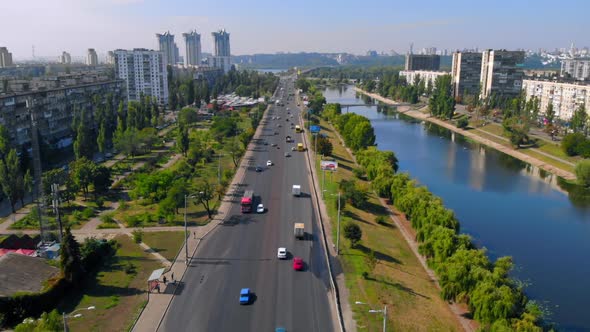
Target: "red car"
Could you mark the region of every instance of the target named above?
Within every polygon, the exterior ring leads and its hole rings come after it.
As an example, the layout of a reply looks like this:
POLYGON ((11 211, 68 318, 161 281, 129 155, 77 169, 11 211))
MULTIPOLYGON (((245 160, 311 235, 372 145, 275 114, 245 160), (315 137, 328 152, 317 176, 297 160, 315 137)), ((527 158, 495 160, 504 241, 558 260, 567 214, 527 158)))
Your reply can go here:
POLYGON ((293 260, 293 269, 297 271, 302 271, 304 266, 303 259, 299 257, 295 257, 293 260))

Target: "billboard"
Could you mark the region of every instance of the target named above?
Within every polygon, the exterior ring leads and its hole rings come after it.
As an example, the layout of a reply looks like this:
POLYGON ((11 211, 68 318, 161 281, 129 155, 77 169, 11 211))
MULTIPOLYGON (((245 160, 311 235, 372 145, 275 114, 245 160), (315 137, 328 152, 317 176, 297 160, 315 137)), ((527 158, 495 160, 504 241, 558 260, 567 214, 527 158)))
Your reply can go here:
POLYGON ((324 170, 328 170, 333 171, 337 170, 338 167, 338 163, 335 161, 322 160, 321 163, 321 169, 324 170))
POLYGON ((313 133, 319 133, 321 128, 319 127, 321 126, 315 125, 311 125, 310 128, 310 132, 313 133))

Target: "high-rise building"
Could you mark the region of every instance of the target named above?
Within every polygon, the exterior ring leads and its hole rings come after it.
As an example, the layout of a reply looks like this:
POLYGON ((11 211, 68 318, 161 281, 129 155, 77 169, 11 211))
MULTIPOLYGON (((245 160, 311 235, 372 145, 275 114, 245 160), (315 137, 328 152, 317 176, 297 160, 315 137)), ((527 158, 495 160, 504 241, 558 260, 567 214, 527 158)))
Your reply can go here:
POLYGON ((451 75, 452 75, 453 91, 454 97, 461 97, 464 95, 470 95, 479 96, 480 92, 480 85, 482 61, 482 54, 474 52, 455 52, 453 54, 451 75))
POLYGON ((213 59, 213 67, 222 69, 224 72, 228 72, 231 68, 230 55, 231 55, 230 48, 229 34, 223 29, 217 32, 213 32, 212 35, 214 39, 215 45, 215 51, 213 59))
POLYGON ((67 52, 63 51, 61 56, 60 57, 60 63, 63 64, 71 64, 71 55, 67 52))
POLYGON ((160 51, 149 50, 145 49, 123 50, 118 49, 114 51, 115 59, 115 74, 117 78, 125 80, 127 89, 126 88, 127 98, 130 101, 134 100, 136 101, 140 99, 141 94, 154 97, 163 105, 168 103, 168 87, 165 55, 160 51))
POLYGON ((437 71, 440 69, 440 55, 426 55, 410 54, 406 54, 405 69, 407 71, 414 70, 437 71))
POLYGON ((579 80, 590 80, 590 59, 585 59, 568 59, 562 60, 561 65, 561 70, 560 75, 563 77, 569 76, 574 79, 579 80))
POLYGON ((115 63, 115 58, 114 53, 113 51, 109 51, 107 52, 106 63, 110 65, 114 65, 115 63))
POLYGON ((480 83, 481 89, 481 97, 484 98, 494 95, 505 97, 514 97, 518 95, 522 88, 522 83, 524 75, 523 66, 525 55, 524 51, 490 50, 482 51, 482 62, 480 83))
POLYGON ((178 48, 174 40, 174 36, 169 31, 162 34, 155 34, 158 39, 159 51, 163 52, 167 64, 175 65, 178 61, 178 57, 179 53, 178 48))
POLYGON ((199 66, 201 62, 201 36, 196 31, 192 31, 188 33, 183 33, 183 35, 185 42, 186 49, 184 61, 186 66, 199 66))
POLYGON ((97 66, 98 64, 98 57, 96 52, 95 49, 91 48, 89 48, 87 52, 86 64, 90 66, 97 66))
POLYGON ((0 68, 10 67, 13 66, 12 53, 8 52, 8 49, 5 47, 0 47, 0 68))
MULTIPOLYGON (((538 79, 527 80, 526 78, 523 82, 523 90, 528 101, 534 97, 539 99, 539 113, 544 115, 549 104, 553 105, 553 109, 557 117, 568 122, 572 117, 574 112, 582 105, 590 105, 590 85, 584 84, 577 84, 549 81, 545 81, 538 79)), ((586 107, 586 111, 590 117, 590 109, 586 107)))

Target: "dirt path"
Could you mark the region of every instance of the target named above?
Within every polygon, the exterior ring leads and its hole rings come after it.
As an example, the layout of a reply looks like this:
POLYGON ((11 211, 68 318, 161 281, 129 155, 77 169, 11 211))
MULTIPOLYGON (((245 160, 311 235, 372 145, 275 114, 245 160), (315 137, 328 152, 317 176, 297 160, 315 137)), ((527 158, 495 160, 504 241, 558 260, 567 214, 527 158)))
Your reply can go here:
MULTIPOLYGON (((576 180, 576 176, 572 173, 556 167, 533 157, 527 155, 517 150, 510 148, 478 135, 471 131, 461 129, 439 119, 425 114, 419 111, 413 110, 402 112, 402 113, 423 121, 428 121, 433 123, 469 138, 475 141, 495 149, 544 170, 557 175, 568 180, 576 180)), ((361 89, 355 87, 354 89, 359 92, 389 105, 399 105, 398 103, 392 100, 373 93, 369 93, 361 89)), ((567 163, 567 161, 562 161, 567 163)))

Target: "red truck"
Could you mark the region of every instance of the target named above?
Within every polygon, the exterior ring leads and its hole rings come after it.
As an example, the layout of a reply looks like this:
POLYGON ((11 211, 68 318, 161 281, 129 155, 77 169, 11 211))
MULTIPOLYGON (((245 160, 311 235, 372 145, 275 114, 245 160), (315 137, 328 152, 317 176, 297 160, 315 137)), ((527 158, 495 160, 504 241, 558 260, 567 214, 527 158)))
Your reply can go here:
POLYGON ((244 213, 248 213, 252 211, 253 206, 253 202, 254 192, 251 190, 246 190, 241 200, 241 212, 244 213))

